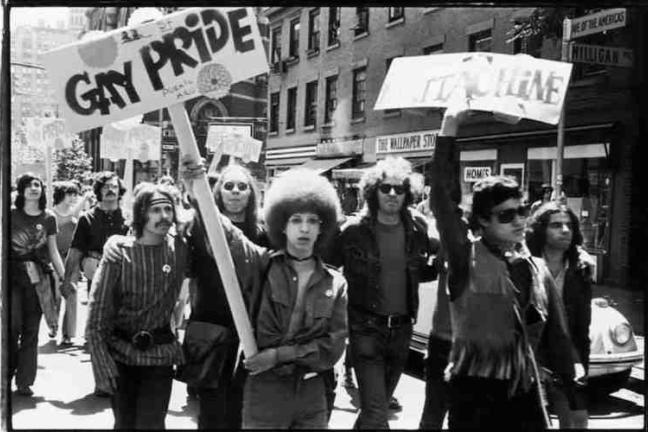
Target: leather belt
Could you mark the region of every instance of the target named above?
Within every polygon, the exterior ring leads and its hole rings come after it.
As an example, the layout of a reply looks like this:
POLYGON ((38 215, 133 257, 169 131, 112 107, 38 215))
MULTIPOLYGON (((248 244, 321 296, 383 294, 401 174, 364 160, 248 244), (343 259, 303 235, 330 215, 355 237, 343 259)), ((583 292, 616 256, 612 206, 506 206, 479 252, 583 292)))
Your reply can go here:
POLYGON ((395 328, 403 326, 403 325, 412 324, 413 322, 412 318, 408 315, 393 314, 389 315, 374 315, 369 318, 369 320, 373 320, 376 324, 385 325, 389 328, 395 328))
POLYGON ((145 350, 149 349, 155 345, 166 344, 176 341, 176 337, 169 327, 161 327, 151 330, 139 330, 135 332, 129 332, 122 329, 115 329, 114 334, 121 339, 131 343, 139 350, 145 350))

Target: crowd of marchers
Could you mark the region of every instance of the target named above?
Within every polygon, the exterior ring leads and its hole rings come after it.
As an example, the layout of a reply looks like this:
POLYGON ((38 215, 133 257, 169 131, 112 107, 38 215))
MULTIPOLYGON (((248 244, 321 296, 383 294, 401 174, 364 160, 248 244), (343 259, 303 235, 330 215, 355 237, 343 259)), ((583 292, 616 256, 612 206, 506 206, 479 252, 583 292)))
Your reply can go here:
POLYGON ((30 397, 37 370, 39 325, 44 316, 52 338, 61 336, 60 345, 69 345, 76 336, 77 285, 84 275, 87 287, 88 315, 84 335, 91 358, 96 395, 109 397, 117 429, 164 429, 173 380, 186 382, 188 397, 199 400, 198 429, 326 428, 333 408, 338 377, 334 366, 344 357, 346 375, 354 372, 361 407, 354 428, 388 429, 389 411, 399 407, 393 395, 407 361, 412 331, 419 306, 418 283, 439 280, 425 369, 425 403, 419 427, 440 430, 446 418, 449 429, 543 430, 549 426, 548 406, 559 415, 560 427, 587 427, 586 389, 588 368, 592 260, 583 248, 577 216, 562 201, 548 199, 529 208, 515 179, 493 175, 474 184, 470 213, 460 208, 459 151, 453 139, 467 111, 449 109, 444 117, 433 158, 430 193, 417 212, 414 205, 423 190, 409 162, 401 158, 386 158, 367 171, 359 183, 364 207, 358 214, 343 216, 335 188, 327 179, 308 169, 293 169, 276 178, 266 191, 262 209, 257 185, 246 167, 230 163, 210 182, 221 221, 203 220, 192 186, 205 172, 202 162, 182 161, 182 193, 171 178, 135 186, 128 222, 121 209, 125 186, 114 172, 97 173, 92 191, 83 195, 75 182, 54 182, 53 205, 48 208, 44 183, 36 174, 19 176, 11 214, 10 289, 10 372, 19 396, 30 397), (243 354, 226 293, 205 226, 221 223, 231 257, 259 352, 248 357, 243 354), (59 330, 59 313, 65 314, 59 330))

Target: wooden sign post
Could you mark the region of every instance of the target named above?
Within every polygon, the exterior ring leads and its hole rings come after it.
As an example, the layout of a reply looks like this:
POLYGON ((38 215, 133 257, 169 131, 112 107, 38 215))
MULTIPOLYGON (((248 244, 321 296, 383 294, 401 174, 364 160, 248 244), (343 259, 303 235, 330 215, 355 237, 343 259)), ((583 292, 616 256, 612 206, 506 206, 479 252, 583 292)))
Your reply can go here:
MULTIPOLYGON (((231 84, 268 72, 268 63, 253 9, 249 7, 229 7, 225 8, 193 8, 166 15, 156 20, 117 29, 94 39, 59 48, 44 54, 44 62, 69 128, 73 132, 85 130, 163 108, 168 107, 179 144, 179 152, 197 163, 201 158, 183 102, 204 94, 214 98, 226 96, 231 84)), ((216 261, 244 353, 248 357, 256 354, 257 348, 218 211, 205 174, 193 182, 199 210, 204 220, 208 239, 216 261)))

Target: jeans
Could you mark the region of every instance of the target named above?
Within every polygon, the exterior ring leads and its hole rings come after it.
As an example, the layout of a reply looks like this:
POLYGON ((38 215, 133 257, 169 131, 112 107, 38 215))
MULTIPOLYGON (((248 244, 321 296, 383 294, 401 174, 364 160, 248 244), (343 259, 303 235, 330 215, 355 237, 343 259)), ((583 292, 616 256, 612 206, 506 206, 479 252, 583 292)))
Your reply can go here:
POLYGON ((442 339, 430 334, 428 345, 427 357, 425 361, 425 377, 426 381, 425 394, 425 401, 419 429, 441 429, 442 427, 444 418, 448 410, 450 401, 450 386, 444 379, 444 371, 448 363, 448 358, 451 347, 451 341, 442 339))
POLYGON ((243 414, 243 429, 327 429, 328 423, 324 381, 320 374, 308 379, 304 380, 301 374, 295 373, 287 375, 279 375, 273 369, 257 375, 250 375, 246 381, 244 391, 243 414))
MULTIPOLYGON (((65 338, 72 338, 76 337, 77 317, 77 292, 72 292, 65 301, 65 309, 63 317, 62 328, 62 336, 65 338)), ((56 285, 61 285, 58 281, 56 285)))
POLYGON ((40 323, 42 312, 37 294, 33 284, 29 282, 27 274, 16 269, 11 281, 11 318, 10 341, 10 376, 16 375, 16 387, 25 387, 33 385, 37 371, 38 337, 40 323))
POLYGON ((451 395, 451 402, 448 421, 450 430, 462 430, 466 429, 481 430, 504 430, 529 431, 540 431, 545 430, 543 416, 536 389, 532 388, 528 392, 517 394, 512 397, 507 396, 508 381, 488 378, 456 376, 450 381, 451 395))
POLYGON ((166 416, 171 395, 173 371, 173 366, 135 366, 127 365, 117 362, 119 376, 117 380, 117 389, 111 398, 111 403, 115 419, 114 429, 164 429, 166 416))
POLYGON ((576 392, 577 404, 573 410, 570 406, 567 395, 562 387, 549 381, 546 386, 547 390, 547 394, 552 410, 558 417, 560 429, 587 429, 588 425, 587 395, 585 389, 581 389, 576 392))
POLYGON ((406 364, 409 353, 409 344, 412 333, 412 323, 389 329, 387 326, 361 320, 363 318, 349 316, 349 329, 350 353, 358 384, 360 403, 360 413, 353 428, 368 429, 388 429, 388 402, 391 398, 406 364))
POLYGON ((235 430, 241 428, 243 400, 243 390, 245 381, 247 376, 247 371, 240 365, 232 378, 227 380, 223 380, 223 384, 215 388, 198 388, 199 404, 198 429, 224 429, 235 430))

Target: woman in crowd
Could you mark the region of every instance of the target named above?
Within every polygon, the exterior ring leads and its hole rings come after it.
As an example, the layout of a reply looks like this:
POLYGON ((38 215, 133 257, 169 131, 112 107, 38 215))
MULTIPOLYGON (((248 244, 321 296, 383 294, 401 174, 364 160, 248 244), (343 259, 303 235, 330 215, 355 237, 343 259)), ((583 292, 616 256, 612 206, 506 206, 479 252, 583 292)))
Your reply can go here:
POLYGON ((10 354, 10 374, 16 377, 17 393, 24 396, 33 396, 31 388, 35 380, 37 369, 38 337, 41 315, 45 312, 48 316, 48 324, 55 335, 57 320, 55 301, 56 297, 53 272, 61 280, 65 271, 56 242, 57 228, 56 219, 52 212, 46 209, 46 196, 44 183, 38 176, 28 173, 18 177, 15 207, 11 211, 10 219, 11 229, 11 241, 10 258, 11 266, 10 279, 11 301, 10 354))
MULTIPOLYGON (((532 254, 545 260, 565 308, 569 333, 580 362, 579 366, 582 370, 581 375, 587 376, 590 347, 589 328, 591 320, 591 302, 592 296, 591 277, 591 256, 580 247, 583 239, 580 231, 578 218, 572 210, 565 205, 551 201, 540 206, 529 220, 526 236, 527 246, 532 254)), ((585 380, 581 379, 574 394, 573 387, 566 387, 554 376, 549 382, 548 395, 554 410, 559 417, 560 428, 570 428, 587 429, 588 415, 586 405, 585 380), (572 404, 567 402, 572 398, 572 404)))

